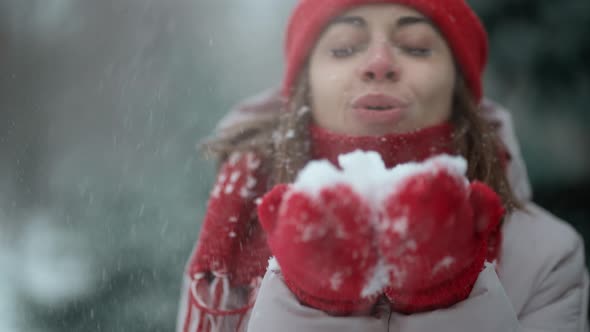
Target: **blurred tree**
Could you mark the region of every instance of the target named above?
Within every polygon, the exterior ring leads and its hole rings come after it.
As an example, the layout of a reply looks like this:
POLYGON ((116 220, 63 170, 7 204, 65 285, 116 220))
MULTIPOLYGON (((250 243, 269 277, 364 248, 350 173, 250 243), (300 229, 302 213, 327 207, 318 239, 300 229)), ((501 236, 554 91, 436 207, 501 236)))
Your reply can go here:
POLYGON ((472 0, 471 2, 481 15, 490 35, 490 53, 493 82, 490 82, 493 97, 508 104, 516 119, 517 133, 520 137, 533 185, 535 201, 572 224, 581 232, 586 240, 587 259, 590 263, 590 208, 586 202, 590 194, 590 113, 587 106, 590 102, 590 36, 590 2, 585 0, 552 1, 548 0, 500 0, 496 1, 472 0))

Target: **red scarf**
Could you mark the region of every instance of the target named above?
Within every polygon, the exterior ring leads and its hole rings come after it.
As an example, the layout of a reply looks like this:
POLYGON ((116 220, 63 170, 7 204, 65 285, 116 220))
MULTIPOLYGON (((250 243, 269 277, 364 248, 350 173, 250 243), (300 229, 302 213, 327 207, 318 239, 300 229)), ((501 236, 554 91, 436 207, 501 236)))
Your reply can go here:
POLYGON ((312 159, 326 159, 338 166, 337 159, 339 155, 358 150, 379 152, 387 168, 392 168, 399 164, 414 161, 422 161, 432 156, 445 153, 449 154, 453 153, 453 144, 452 140, 453 132, 452 125, 446 123, 402 134, 389 134, 381 136, 353 136, 334 133, 315 125, 310 125, 310 131, 312 143, 312 159))

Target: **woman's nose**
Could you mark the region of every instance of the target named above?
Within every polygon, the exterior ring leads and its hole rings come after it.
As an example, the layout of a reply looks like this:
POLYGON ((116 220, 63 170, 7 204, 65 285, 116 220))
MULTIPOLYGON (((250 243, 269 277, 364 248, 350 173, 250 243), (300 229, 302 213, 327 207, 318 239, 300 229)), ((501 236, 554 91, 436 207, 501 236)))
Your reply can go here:
POLYGON ((359 67, 359 74, 362 80, 366 82, 375 81, 379 82, 384 81, 396 81, 399 77, 399 70, 394 63, 393 51, 388 43, 382 43, 369 49, 366 61, 359 67))

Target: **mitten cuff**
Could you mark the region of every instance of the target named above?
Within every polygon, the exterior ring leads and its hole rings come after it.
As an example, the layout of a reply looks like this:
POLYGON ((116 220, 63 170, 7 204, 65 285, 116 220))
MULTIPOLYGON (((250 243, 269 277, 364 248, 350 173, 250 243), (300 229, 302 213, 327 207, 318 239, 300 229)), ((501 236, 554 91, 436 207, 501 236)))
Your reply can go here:
POLYGON ((391 306, 394 311, 407 314, 426 311, 448 307, 468 298, 481 271, 483 270, 488 251, 487 238, 482 238, 472 263, 462 270, 456 277, 452 279, 417 292, 406 292, 389 288, 384 291, 391 302, 391 306))

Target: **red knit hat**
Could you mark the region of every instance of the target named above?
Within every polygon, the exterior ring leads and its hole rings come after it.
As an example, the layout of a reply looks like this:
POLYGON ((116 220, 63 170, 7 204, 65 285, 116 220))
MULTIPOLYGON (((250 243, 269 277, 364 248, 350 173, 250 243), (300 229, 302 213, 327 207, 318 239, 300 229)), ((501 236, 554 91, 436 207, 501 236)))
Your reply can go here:
POLYGON ((477 102, 481 101, 482 95, 482 74, 488 57, 488 43, 487 34, 477 16, 464 0, 300 0, 293 12, 289 21, 285 43, 286 70, 282 87, 282 97, 290 97, 300 71, 321 32, 329 21, 334 17, 353 7, 370 4, 387 3, 404 5, 415 9, 427 17, 437 26, 449 45, 460 68, 467 85, 477 102))

